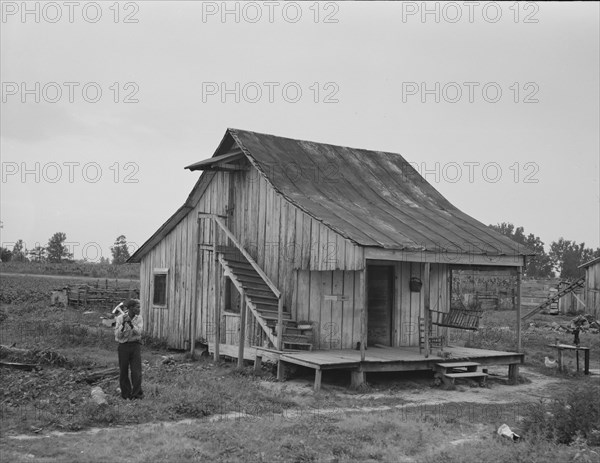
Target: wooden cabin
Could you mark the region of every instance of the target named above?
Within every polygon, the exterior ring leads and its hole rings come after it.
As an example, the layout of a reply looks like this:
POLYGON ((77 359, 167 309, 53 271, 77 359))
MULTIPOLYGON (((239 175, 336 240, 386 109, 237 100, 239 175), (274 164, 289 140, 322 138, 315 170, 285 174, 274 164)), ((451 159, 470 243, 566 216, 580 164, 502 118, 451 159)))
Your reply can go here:
POLYGON ((585 283, 583 289, 583 305, 582 309, 588 314, 593 315, 597 320, 600 315, 600 257, 598 257, 586 263, 585 263, 578 268, 585 268, 585 283))
POLYGON ((194 349, 197 342, 208 344, 211 353, 259 362, 264 358, 279 362, 280 376, 286 363, 314 367, 318 381, 322 370, 330 368, 351 369, 353 382, 360 384, 366 371, 431 369, 443 359, 479 359, 481 364, 492 363, 519 365, 524 354, 454 348, 443 343, 448 328, 476 329, 476 319, 451 305, 452 269, 468 268, 513 270, 519 277, 529 251, 454 207, 399 154, 343 147, 228 128, 213 157, 185 167, 193 172, 203 171, 184 204, 134 253, 129 262, 141 262, 141 300, 147 331, 152 336, 166 339, 172 348, 194 349))

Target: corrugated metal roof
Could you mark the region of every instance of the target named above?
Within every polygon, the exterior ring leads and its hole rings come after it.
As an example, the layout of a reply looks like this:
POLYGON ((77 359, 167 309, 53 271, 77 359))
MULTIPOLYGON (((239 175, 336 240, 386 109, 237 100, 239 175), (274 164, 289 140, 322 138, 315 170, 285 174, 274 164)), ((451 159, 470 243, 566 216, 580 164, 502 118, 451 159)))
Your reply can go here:
POLYGON ((293 139, 229 128, 229 134, 276 190, 291 202, 338 233, 360 245, 391 249, 442 252, 456 252, 487 255, 533 255, 534 253, 464 213, 450 203, 432 186, 399 154, 346 147, 293 139))
MULTIPOLYGON (((228 129, 212 158, 189 165, 190 170, 202 170, 214 164, 216 158, 238 147, 273 187, 289 201, 342 236, 362 246, 412 251, 451 252, 485 255, 534 255, 536 254, 464 213, 450 203, 432 186, 399 154, 359 149, 294 139, 236 129, 228 129)), ((131 258, 130 262, 137 262, 165 236, 171 231, 195 204, 210 180, 205 172, 186 202, 131 258)))

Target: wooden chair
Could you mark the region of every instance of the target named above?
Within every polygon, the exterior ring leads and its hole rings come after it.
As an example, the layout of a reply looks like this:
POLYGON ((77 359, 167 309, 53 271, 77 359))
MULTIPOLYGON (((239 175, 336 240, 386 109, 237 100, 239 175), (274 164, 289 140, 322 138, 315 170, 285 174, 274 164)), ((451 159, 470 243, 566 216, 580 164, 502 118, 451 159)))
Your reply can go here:
MULTIPOLYGON (((429 349, 436 348, 443 350, 445 343, 445 337, 441 335, 437 336, 433 336, 432 323, 429 323, 428 329, 429 349)), ((421 353, 425 347, 425 317, 419 317, 419 353, 421 353)))

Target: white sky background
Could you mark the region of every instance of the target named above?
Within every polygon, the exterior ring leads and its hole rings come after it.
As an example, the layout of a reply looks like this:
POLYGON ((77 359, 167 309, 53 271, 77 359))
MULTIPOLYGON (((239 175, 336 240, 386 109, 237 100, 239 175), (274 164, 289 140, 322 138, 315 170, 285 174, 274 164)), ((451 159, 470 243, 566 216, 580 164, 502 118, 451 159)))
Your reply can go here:
MULTIPOLYGON (((269 3, 257 2, 263 17, 253 24, 256 9, 239 2, 240 14, 221 17, 222 3, 153 1, 119 5, 119 21, 115 23, 113 2, 99 2, 102 18, 96 23, 87 22, 82 13, 85 5, 88 20, 94 20, 95 8, 85 1, 74 7, 73 23, 69 21, 69 5, 56 1, 63 17, 53 24, 57 9, 42 2, 27 2, 27 8, 41 10, 38 23, 33 13, 21 18, 22 2, 2 2, 1 61, 2 98, 1 131, 2 184, 1 195, 2 245, 10 247, 21 238, 29 249, 46 242, 55 231, 65 232, 79 259, 86 243, 98 243, 106 258, 116 237, 124 233, 132 244, 141 245, 184 201, 200 174, 182 168, 212 155, 228 126, 289 137, 398 153, 430 172, 425 177, 452 203, 485 224, 507 221, 541 237, 547 245, 561 236, 595 247, 600 246, 599 147, 599 3, 500 5, 502 18, 492 23, 498 10, 482 1, 469 21, 469 5, 458 1, 462 19, 453 23, 457 10, 439 2, 439 23, 433 13, 422 18, 422 2, 301 4, 302 18, 293 24, 296 9, 275 1, 273 21, 269 21, 269 3), (236 95, 203 95, 203 83, 225 83, 231 89, 256 81, 263 89, 262 99, 253 104, 254 92, 236 95), (440 82, 439 104, 434 95, 408 95, 406 82, 433 88, 440 82), (300 86, 303 94, 297 103, 287 102, 281 88, 288 82, 300 86), (103 89, 98 103, 86 102, 81 88, 91 82, 103 89), (136 103, 123 103, 133 87, 123 88, 128 81, 137 84, 136 103), (494 104, 495 90, 481 91, 487 82, 503 90, 500 100, 494 104), (463 89, 462 97, 454 104, 455 89, 443 86, 454 81, 463 89), (64 91, 56 103, 53 85, 42 87, 55 81, 64 91), (63 82, 75 82, 73 103, 63 82), (277 82, 271 103, 265 82, 277 82), (472 103, 464 82, 476 82, 472 103), (119 82, 119 103, 114 103, 115 92, 108 88, 119 82), (323 101, 337 86, 336 103, 323 101), (317 104, 311 86, 317 81, 320 89, 317 104), (137 23, 124 23, 124 16, 130 12, 137 23), (24 94, 23 81, 34 93, 24 94), (517 103, 515 97, 515 81, 520 88, 517 103), (539 102, 524 103, 528 96, 539 102), (467 163, 474 163, 471 177, 467 163), (416 9, 418 14, 402 16, 416 9)), ((85 258, 97 259, 96 244, 87 245, 85 258)))

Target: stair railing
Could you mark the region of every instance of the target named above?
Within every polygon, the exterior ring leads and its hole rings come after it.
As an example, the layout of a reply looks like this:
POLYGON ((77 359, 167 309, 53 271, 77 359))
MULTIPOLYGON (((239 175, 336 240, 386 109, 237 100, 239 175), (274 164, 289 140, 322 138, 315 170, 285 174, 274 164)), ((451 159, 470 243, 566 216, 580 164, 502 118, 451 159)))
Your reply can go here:
POLYGON ((202 214, 205 216, 210 216, 212 219, 214 224, 220 228, 250 264, 256 272, 270 289, 278 300, 278 320, 276 329, 277 333, 277 349, 281 351, 283 347, 283 299, 280 291, 241 244, 227 227, 222 218, 214 214, 202 214))

